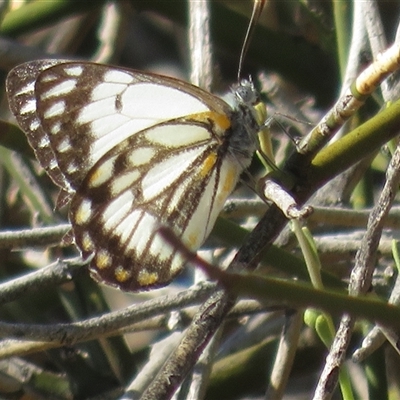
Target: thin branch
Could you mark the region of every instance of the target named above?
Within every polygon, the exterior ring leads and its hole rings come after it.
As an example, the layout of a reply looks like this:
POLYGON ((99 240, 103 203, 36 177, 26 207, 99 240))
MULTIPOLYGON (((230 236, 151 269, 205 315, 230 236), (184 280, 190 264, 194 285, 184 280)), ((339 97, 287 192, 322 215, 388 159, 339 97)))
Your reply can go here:
POLYGON ((213 73, 212 50, 212 46, 210 30, 210 6, 208 0, 203 0, 199 1, 188 1, 189 11, 189 40, 191 73, 190 82, 206 90, 211 90, 213 73))
POLYGON ((38 228, 34 228, 23 230, 4 231, 0 231, 0 248, 14 248, 12 249, 40 246, 49 246, 59 244, 64 236, 71 228, 70 224, 62 224, 55 226, 38 228))
POLYGON ((140 394, 148 387, 152 384, 154 377, 177 346, 182 336, 182 332, 175 332, 156 343, 153 344, 149 357, 149 359, 146 364, 132 382, 128 386, 125 393, 119 400, 133 400, 138 399, 140 394))
POLYGON ((103 7, 101 21, 97 30, 100 44, 95 54, 91 58, 92 61, 102 63, 110 63, 117 59, 117 55, 120 51, 122 46, 125 42, 125 38, 127 18, 128 18, 130 14, 129 6, 127 2, 107 2, 103 7))
POLYGON ((175 352, 170 357, 152 383, 142 395, 141 400, 169 399, 176 391, 185 377, 193 367, 202 352, 213 336, 215 332, 223 321, 225 316, 234 304, 234 300, 226 295, 225 291, 221 290, 216 290, 200 308, 175 352))
POLYGON ((300 335, 301 329, 303 325, 303 317, 304 313, 301 311, 296 311, 293 315, 287 316, 285 325, 280 340, 276 358, 271 372, 270 383, 265 398, 273 400, 282 398, 288 381, 291 369, 297 349, 297 345, 300 335))
POLYGON ((0 284, 0 304, 12 301, 27 293, 37 291, 49 286, 61 284, 71 280, 78 274, 82 272, 82 268, 88 263, 79 258, 68 260, 59 260, 49 266, 4 283, 0 284))

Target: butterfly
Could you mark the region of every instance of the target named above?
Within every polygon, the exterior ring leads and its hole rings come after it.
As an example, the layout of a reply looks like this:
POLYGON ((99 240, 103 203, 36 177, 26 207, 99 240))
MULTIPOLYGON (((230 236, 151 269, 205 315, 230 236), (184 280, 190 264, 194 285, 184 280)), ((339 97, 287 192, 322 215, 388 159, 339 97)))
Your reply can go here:
POLYGON ((243 170, 247 168, 256 149, 256 136, 264 121, 260 115, 260 99, 251 80, 242 80, 230 94, 230 104, 219 97, 183 81, 159 75, 93 63, 58 60, 37 60, 20 65, 11 70, 7 78, 6 87, 11 111, 26 134, 39 162, 53 181, 61 188, 59 205, 70 201, 69 217, 75 241, 84 259, 90 259, 89 271, 97 281, 128 291, 148 290, 166 285, 182 270, 185 261, 179 251, 167 243, 159 231, 160 225, 169 227, 185 246, 196 251, 208 236, 226 199, 235 187, 243 170))

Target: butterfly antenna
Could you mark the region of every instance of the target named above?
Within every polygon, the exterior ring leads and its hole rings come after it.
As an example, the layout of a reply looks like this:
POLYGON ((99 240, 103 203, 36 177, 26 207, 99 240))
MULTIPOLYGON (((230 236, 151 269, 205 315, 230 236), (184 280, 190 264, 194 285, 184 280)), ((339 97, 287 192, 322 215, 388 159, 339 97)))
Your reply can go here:
POLYGON ((252 37, 256 26, 258 21, 267 0, 254 0, 252 13, 247 30, 245 38, 243 44, 240 56, 239 62, 237 79, 240 80, 243 63, 245 57, 249 46, 250 41, 252 37))

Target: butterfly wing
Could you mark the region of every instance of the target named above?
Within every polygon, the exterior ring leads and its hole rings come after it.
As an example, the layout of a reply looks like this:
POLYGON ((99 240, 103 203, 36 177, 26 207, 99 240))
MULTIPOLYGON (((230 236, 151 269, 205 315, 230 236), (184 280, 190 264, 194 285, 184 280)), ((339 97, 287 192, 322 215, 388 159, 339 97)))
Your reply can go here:
POLYGON ((42 165, 57 184, 74 195, 70 210, 70 218, 77 243, 85 257, 94 254, 91 264, 92 273, 98 280, 128 290, 142 290, 167 284, 182 269, 183 261, 178 253, 167 245, 158 232, 159 224, 166 224, 192 249, 197 249, 208 235, 226 198, 234 187, 242 168, 230 155, 226 135, 230 127, 229 108, 225 102, 198 88, 178 80, 140 72, 87 63, 42 61, 25 64, 12 71, 7 85, 11 108, 27 135, 42 165), (15 75, 26 80, 20 84, 14 81, 15 75))

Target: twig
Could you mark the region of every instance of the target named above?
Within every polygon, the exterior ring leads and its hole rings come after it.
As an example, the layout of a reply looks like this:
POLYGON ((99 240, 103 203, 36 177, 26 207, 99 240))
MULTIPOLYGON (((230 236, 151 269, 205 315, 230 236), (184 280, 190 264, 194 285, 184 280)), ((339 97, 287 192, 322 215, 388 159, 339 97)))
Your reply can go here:
POLYGON ((222 322, 227 313, 234 304, 234 299, 228 297, 224 290, 218 290, 201 306, 192 323, 186 332, 180 344, 176 350, 171 356, 161 370, 152 383, 142 395, 141 400, 169 399, 178 388, 185 377, 197 361, 200 355, 222 322))
POLYGON ((189 43, 191 62, 191 71, 190 82, 206 90, 211 90, 213 71, 212 52, 210 28, 210 6, 208 0, 203 0, 201 1, 189 1, 189 15, 190 19, 189 28, 189 43))
POLYGON ((273 400, 282 398, 289 376, 290 372, 297 349, 296 343, 297 345, 300 335, 301 329, 303 325, 303 311, 296 311, 293 315, 287 316, 283 332, 280 339, 279 345, 270 378, 270 383, 265 398, 273 400))
POLYGON ((27 230, 0 231, 0 248, 24 248, 38 246, 49 246, 59 244, 63 237, 71 228, 70 224, 62 224, 56 226, 37 228, 25 229, 27 230))
MULTIPOLYGON (((363 341, 361 347, 354 352, 352 358, 353 362, 361 362, 376 350, 384 343, 386 339, 390 342, 395 350, 400 354, 399 341, 399 333, 390 329, 378 325, 373 328, 366 336, 363 341)), ((400 305, 400 274, 397 274, 396 280, 387 303, 391 304, 400 305)), ((399 258, 398 260, 399 253, 396 244, 394 244, 395 248, 393 252, 395 256, 397 267, 399 270, 399 258)))
POLYGON ((146 388, 152 384, 154 377, 177 346, 182 336, 182 332, 175 332, 167 337, 152 345, 152 348, 149 356, 149 360, 132 382, 128 386, 125 393, 119 400, 133 400, 138 399, 140 395, 146 388))
POLYGON ((100 44, 95 54, 91 58, 92 61, 102 63, 109 63, 114 61, 121 48, 125 41, 124 33, 126 32, 126 19, 129 15, 129 10, 126 2, 117 2, 115 3, 109 2, 103 5, 101 22, 98 28, 98 36, 100 44))
POLYGON ((262 192, 266 199, 274 202, 285 215, 289 219, 300 219, 307 218, 312 212, 312 207, 308 206, 302 207, 299 206, 291 194, 288 193, 283 187, 267 177, 263 182, 262 188, 262 192))
POLYGON ((22 295, 31 292, 53 285, 57 285, 71 280, 78 274, 82 272, 82 267, 88 263, 79 258, 68 260, 59 260, 48 266, 39 270, 25 275, 7 282, 0 284, 0 305, 16 299, 22 295))

